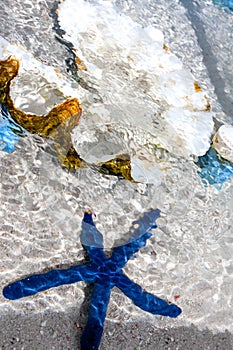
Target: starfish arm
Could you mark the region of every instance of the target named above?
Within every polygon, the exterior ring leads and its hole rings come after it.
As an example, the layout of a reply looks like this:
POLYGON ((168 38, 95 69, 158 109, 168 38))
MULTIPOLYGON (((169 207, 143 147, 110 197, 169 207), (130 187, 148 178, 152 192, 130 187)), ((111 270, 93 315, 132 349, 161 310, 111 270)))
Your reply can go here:
POLYGON ((132 281, 126 276, 122 273, 117 276, 115 285, 128 297, 132 300, 134 304, 143 310, 155 314, 172 317, 174 318, 178 316, 182 311, 179 307, 174 304, 170 304, 154 295, 145 291, 138 285, 132 281))
POLYGON ((86 211, 83 218, 82 223, 81 242, 83 246, 86 250, 91 260, 92 261, 99 265, 104 261, 106 261, 106 257, 103 250, 103 237, 101 233, 97 230, 93 221, 92 215, 91 211, 86 211))
POLYGON ((84 216, 82 222, 81 242, 84 246, 93 246, 97 248, 103 248, 103 237, 101 233, 97 230, 92 216, 93 216, 92 212, 88 210, 84 214, 84 216))
POLYGON ((6 286, 3 290, 3 295, 8 299, 13 300, 32 295, 45 290, 65 284, 69 284, 74 283, 80 281, 84 281, 93 282, 97 273, 95 269, 91 264, 84 265, 74 266, 68 269, 52 270, 46 273, 33 275, 29 277, 15 282, 6 286))
POLYGON ((142 236, 137 239, 122 246, 117 247, 113 249, 113 251, 112 256, 110 260, 119 267, 122 268, 133 255, 140 249, 146 246, 146 242, 151 236, 151 234, 147 232, 142 236))
POLYGON ((125 245, 119 246, 113 249, 111 260, 115 263, 121 267, 123 267, 130 258, 141 248, 145 247, 147 239, 151 237, 150 230, 157 227, 156 220, 160 216, 160 211, 157 209, 144 214, 142 218, 138 220, 133 223, 135 225, 139 225, 132 235, 129 242, 125 245))
POLYGON ((131 236, 130 241, 131 242, 136 239, 137 239, 143 235, 147 232, 148 232, 152 229, 157 228, 156 220, 160 217, 160 210, 158 209, 153 210, 153 209, 148 212, 144 213, 143 217, 133 222, 133 226, 138 225, 138 226, 131 236))
POLYGON ((98 349, 103 331, 104 323, 105 319, 111 291, 112 285, 108 280, 103 280, 103 281, 95 283, 90 306, 87 323, 81 337, 81 350, 96 350, 98 349))

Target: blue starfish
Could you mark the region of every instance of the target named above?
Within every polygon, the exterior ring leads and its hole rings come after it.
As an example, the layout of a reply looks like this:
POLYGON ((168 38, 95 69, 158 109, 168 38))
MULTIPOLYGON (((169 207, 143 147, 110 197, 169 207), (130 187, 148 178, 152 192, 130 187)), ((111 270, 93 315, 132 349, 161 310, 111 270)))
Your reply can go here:
POLYGON ((141 248, 145 247, 147 239, 151 237, 150 229, 157 227, 155 221, 159 216, 159 210, 153 210, 144 215, 142 219, 133 223, 140 226, 135 230, 128 243, 122 246, 115 247, 110 258, 107 258, 103 249, 103 238, 101 233, 96 229, 91 212, 85 212, 82 225, 81 241, 89 256, 90 262, 86 264, 75 266, 62 270, 53 270, 44 274, 33 275, 29 277, 13 283, 4 288, 3 293, 5 297, 12 300, 32 295, 41 291, 64 284, 68 284, 83 281, 94 283, 94 290, 92 295, 87 324, 83 332, 81 339, 81 350, 93 350, 98 349, 101 339, 108 305, 110 297, 111 289, 116 286, 139 307, 143 310, 151 313, 165 316, 176 317, 181 313, 181 309, 177 306, 169 303, 145 291, 138 285, 132 281, 123 273, 122 269, 130 258, 141 248))
POLYGON ((3 150, 8 153, 12 153, 14 151, 15 145, 19 140, 17 133, 23 134, 24 130, 12 119, 8 111, 8 110, 4 104, 0 103, 0 150, 3 150))

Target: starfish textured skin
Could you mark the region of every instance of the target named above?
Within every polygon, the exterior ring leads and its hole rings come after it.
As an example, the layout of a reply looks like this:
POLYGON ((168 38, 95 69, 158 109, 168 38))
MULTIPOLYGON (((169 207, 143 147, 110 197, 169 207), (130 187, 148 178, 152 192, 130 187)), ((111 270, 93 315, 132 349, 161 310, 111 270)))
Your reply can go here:
POLYGON ((140 224, 131 237, 130 241, 126 245, 115 247, 112 251, 112 256, 107 258, 103 249, 103 238, 101 233, 97 230, 93 221, 91 212, 85 212, 82 225, 81 241, 90 258, 90 262, 86 264, 74 266, 63 270, 53 270, 43 274, 33 275, 29 277, 15 282, 5 287, 3 293, 6 298, 13 300, 32 295, 47 289, 61 285, 85 281, 89 283, 94 283, 94 287, 88 316, 88 320, 81 338, 81 350, 92 350, 98 349, 101 340, 108 304, 110 299, 111 289, 115 286, 121 290, 124 294, 132 300, 134 304, 143 310, 151 313, 165 316, 176 317, 182 312, 178 306, 169 303, 145 291, 138 285, 132 281, 123 273, 122 269, 130 258, 140 249, 145 247, 147 239, 151 237, 150 229, 157 227, 154 222, 159 216, 159 210, 153 210, 145 214, 142 219, 133 223, 140 224))

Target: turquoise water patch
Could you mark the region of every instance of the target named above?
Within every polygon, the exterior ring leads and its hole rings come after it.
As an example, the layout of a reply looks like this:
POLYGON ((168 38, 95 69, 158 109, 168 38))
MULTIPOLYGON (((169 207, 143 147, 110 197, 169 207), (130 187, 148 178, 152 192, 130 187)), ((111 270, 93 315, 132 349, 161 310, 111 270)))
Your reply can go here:
POLYGON ((12 153, 13 152, 15 148, 15 144, 19 141, 19 136, 16 134, 19 133, 21 134, 25 132, 24 131, 11 117, 5 105, 1 104, 0 105, 0 150, 4 151, 8 153, 12 153))
POLYGON ((226 8, 228 8, 233 11, 233 0, 214 0, 212 1, 216 4, 219 4, 226 8))
POLYGON ((198 158, 198 162, 196 164, 202 169, 198 171, 199 176, 202 178, 202 183, 206 186, 209 184, 214 186, 215 188, 220 189, 222 188, 222 184, 223 184, 230 179, 233 175, 233 164, 228 161, 224 159, 212 148, 210 148, 210 150, 203 156, 198 158))

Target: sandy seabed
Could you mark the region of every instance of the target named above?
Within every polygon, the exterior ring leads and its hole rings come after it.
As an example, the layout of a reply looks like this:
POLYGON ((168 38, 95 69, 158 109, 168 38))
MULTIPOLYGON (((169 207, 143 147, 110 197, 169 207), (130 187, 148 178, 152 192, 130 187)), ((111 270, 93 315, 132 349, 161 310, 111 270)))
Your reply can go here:
MULTIPOLYGON (((232 291, 230 284, 232 274, 231 251, 232 203, 232 183, 228 183, 221 192, 203 188, 195 169, 186 164, 187 168, 176 168, 176 179, 180 185, 187 180, 182 191, 178 191, 170 179, 166 183, 168 195, 164 202, 162 189, 157 200, 163 207, 164 217, 153 241, 143 253, 138 255, 138 260, 130 262, 128 271, 144 287, 154 293, 172 298, 176 292, 182 296, 177 302, 185 311, 179 320, 166 320, 155 316, 151 317, 131 307, 126 299, 115 292, 110 303, 100 349, 138 349, 233 350, 233 334, 223 329, 232 330, 232 291), (155 245, 157 256, 152 262, 151 275, 147 269, 147 262, 155 245), (180 283, 177 291, 171 276, 180 283), (165 281, 161 287, 158 281, 165 281), (194 193, 189 195, 187 189, 194 193), (158 271, 153 269, 155 263, 158 271), (195 178, 196 183, 189 180, 195 178)), ((7 284, 30 273, 35 273, 63 263, 70 265, 83 257, 77 234, 82 215, 81 208, 88 204, 87 197, 94 201, 91 192, 85 194, 85 174, 74 180, 56 166, 47 155, 43 155, 34 139, 22 140, 15 154, 1 158, 1 176, 3 201, 1 217, 1 250, 5 260, 1 262, 1 288, 7 284), (62 229, 57 221, 64 216, 70 217, 62 229), (49 166, 41 167, 37 164, 45 162, 49 166), (77 207, 80 211, 74 219, 77 207)), ((149 20, 163 30, 167 44, 208 90, 215 115, 221 122, 232 122, 232 71, 228 64, 233 41, 227 34, 233 19, 209 1, 195 1, 193 6, 184 0, 179 2, 171 0, 158 2, 155 16, 142 0, 124 8, 124 1, 117 1, 118 6, 135 20, 139 17, 143 25, 149 20), (198 17, 195 5, 201 7, 198 17), (215 65, 221 68, 215 72, 215 65), (139 16, 142 10, 144 18, 139 16), (199 32, 206 33, 199 37, 199 32), (223 43, 227 45, 224 52, 223 43)), ((74 287, 76 299, 72 294, 72 287, 56 290, 19 302, 8 302, 1 297, 0 328, 0 349, 11 350, 27 350, 78 349, 79 340, 87 313, 87 304, 82 305, 78 298, 83 296, 83 286, 74 287)), ((38 5, 33 7, 31 1, 26 2, 14 1, 15 11, 10 11, 12 1, 4 1, 3 7, 4 19, 1 23, 1 33, 7 40, 21 45, 42 61, 65 70, 64 59, 68 55, 65 49, 54 40, 53 24, 49 14, 53 1, 34 1, 38 5), (28 21, 28 11, 33 11, 33 22, 28 21)), ((96 206, 103 232, 116 227, 123 218, 128 226, 131 207, 124 207, 126 214, 117 222, 113 208, 113 224, 104 226, 105 215, 99 198, 96 206)), ((100 176, 89 173, 90 189, 94 190, 100 176)), ((124 184, 113 183, 122 195, 125 191, 124 184)), ((104 199, 105 193, 103 189, 97 188, 98 197, 104 199)), ((132 184, 127 187, 133 197, 135 191, 132 184)), ((122 200, 118 198, 118 206, 116 211, 120 209, 122 200)), ((31 100, 29 107, 36 104, 31 100)))

